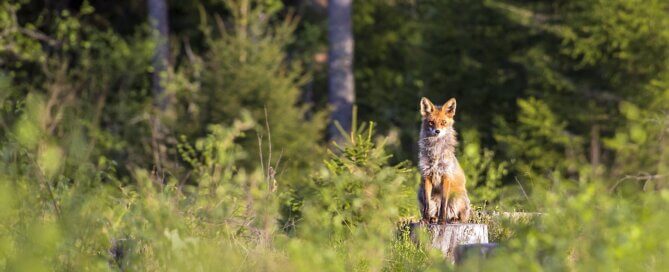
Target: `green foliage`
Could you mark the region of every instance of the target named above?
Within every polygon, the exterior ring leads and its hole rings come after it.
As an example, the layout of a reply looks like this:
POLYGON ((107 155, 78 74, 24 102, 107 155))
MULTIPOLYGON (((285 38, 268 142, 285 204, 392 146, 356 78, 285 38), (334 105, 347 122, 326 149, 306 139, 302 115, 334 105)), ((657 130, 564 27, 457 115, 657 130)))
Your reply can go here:
MULTIPOLYGON (((184 143, 184 150, 191 150, 199 155, 187 157, 194 167, 194 176, 202 182, 196 186, 181 183, 175 179, 169 179, 166 184, 161 184, 155 174, 143 169, 136 169, 132 177, 134 186, 124 186, 113 178, 113 169, 103 169, 104 160, 100 160, 99 170, 84 161, 70 165, 68 171, 57 171, 63 160, 50 154, 60 149, 54 144, 48 145, 49 139, 37 138, 37 145, 47 148, 28 149, 20 144, 17 139, 8 139, 3 142, 1 169, 8 169, 0 176, 4 205, 2 211, 0 264, 3 270, 28 271, 53 269, 60 270, 116 269, 145 270, 181 270, 194 266, 209 271, 225 263, 231 267, 266 267, 267 263, 241 264, 243 257, 233 244, 244 243, 263 251, 274 228, 277 198, 272 197, 261 172, 234 167, 244 157, 234 140, 253 124, 248 119, 229 128, 214 125, 209 136, 195 142, 195 147, 184 143), (102 182, 111 177, 107 185, 102 182), (25 172, 24 165, 31 166, 25 172), (215 258, 213 254, 222 254, 215 258)), ((29 108, 40 106, 40 100, 29 99, 29 108)))
MULTIPOLYGON (((218 25, 219 36, 208 38, 208 49, 200 60, 202 67, 194 79, 199 89, 193 94, 184 94, 185 102, 191 104, 183 115, 195 124, 225 123, 238 116, 241 111, 248 110, 254 120, 258 122, 258 134, 263 137, 271 138, 271 144, 280 147, 265 155, 277 159, 282 155, 287 165, 304 167, 321 158, 318 146, 323 136, 322 132, 326 124, 323 113, 317 112, 307 121, 305 114, 310 105, 299 105, 299 87, 305 83, 304 72, 297 61, 287 61, 285 48, 292 41, 295 19, 287 18, 273 25, 271 20, 250 20, 265 16, 272 18, 276 16, 278 0, 268 7, 261 5, 248 9, 249 1, 229 1, 232 16, 229 28, 218 25), (186 95, 192 96, 190 100, 186 95)), ((252 154, 258 154, 258 140, 252 137, 247 137, 242 146, 252 154)), ((190 127, 183 133, 190 133, 198 127, 190 127)))
POLYGON ((518 229, 519 233, 505 245, 504 249, 491 260, 482 263, 482 269, 499 268, 510 271, 547 269, 552 270, 586 270, 609 269, 661 271, 666 265, 669 248, 666 242, 666 231, 661 230, 669 219, 665 213, 659 212, 669 199, 666 191, 649 193, 638 193, 636 197, 626 199, 608 195, 606 188, 596 184, 582 185, 575 191, 558 190, 537 194, 535 200, 542 205, 546 212, 534 223, 518 229))
POLYGON ((473 130, 468 130, 463 133, 463 140, 462 153, 459 157, 459 161, 466 175, 467 181, 468 192, 470 199, 474 205, 483 206, 489 202, 501 202, 500 198, 502 191, 502 178, 507 174, 508 162, 496 162, 494 159, 494 151, 484 148, 482 149, 478 133, 473 130))
POLYGON ((652 94, 652 100, 642 102, 641 106, 630 102, 621 102, 619 107, 626 124, 617 128, 615 134, 604 140, 604 144, 618 153, 613 167, 615 170, 614 174, 621 177, 611 186, 611 190, 622 184, 626 192, 633 194, 639 188, 646 190, 665 188, 669 185, 669 152, 667 148, 669 144, 667 136, 669 125, 667 112, 669 103, 669 89, 666 81, 655 81, 645 90, 652 94))
POLYGON ((418 5, 422 22, 420 30, 423 36, 422 51, 419 68, 424 85, 418 92, 434 101, 445 101, 451 97, 457 98, 458 104, 456 119, 456 129, 474 129, 478 131, 485 146, 491 145, 494 131, 492 121, 497 118, 513 116, 517 111, 514 104, 516 99, 525 95, 527 70, 518 62, 518 56, 524 56, 536 37, 534 33, 511 21, 500 13, 493 4, 501 1, 474 0, 474 1, 449 0, 445 1, 434 1, 425 5, 418 5))
POLYGON ((558 119, 545 102, 532 98, 526 100, 519 100, 520 113, 518 119, 519 124, 515 130, 511 130, 509 125, 499 118, 500 133, 496 135, 496 139, 500 144, 506 154, 514 160, 513 166, 518 173, 531 181, 533 186, 547 188, 557 185, 555 178, 569 174, 577 173, 586 160, 581 155, 580 144, 582 140, 578 137, 570 135, 566 130, 566 123, 558 119))
POLYGON ((297 254, 302 261, 313 267, 323 265, 326 270, 339 271, 362 270, 378 270, 390 264, 385 261, 387 254, 404 254, 392 250, 397 246, 408 246, 396 240, 393 232, 395 223, 403 216, 414 214, 415 189, 414 176, 404 163, 393 166, 388 164, 389 155, 386 154, 382 143, 373 143, 374 122, 368 126, 364 125, 347 136, 348 141, 345 146, 337 146, 336 151, 330 153, 330 159, 325 161, 325 167, 316 172, 310 182, 302 188, 295 188, 295 198, 300 197, 297 207, 300 218, 292 218, 290 222, 296 222, 295 242, 300 246, 290 247, 292 254, 297 254))
MULTIPOLYGON (((520 4, 496 3, 494 7, 513 21, 536 30, 540 35, 527 56, 518 58, 528 69, 528 92, 535 101, 526 106, 525 98, 518 100, 517 125, 499 122, 500 131, 495 138, 505 142, 504 148, 508 150, 510 146, 517 145, 517 151, 523 151, 520 146, 529 144, 527 153, 542 154, 540 158, 535 157, 530 161, 537 166, 542 176, 555 182, 566 177, 579 180, 591 175, 598 177, 605 176, 613 183, 631 173, 621 169, 634 169, 635 175, 649 170, 642 170, 623 152, 617 152, 608 145, 603 145, 604 138, 616 133, 620 144, 624 136, 616 131, 623 127, 630 130, 636 141, 643 141, 651 129, 642 131, 639 120, 631 120, 626 117, 630 105, 649 105, 662 99, 662 92, 654 88, 666 81, 669 40, 665 26, 669 21, 665 13, 660 11, 666 9, 666 1, 637 2, 633 1, 565 1, 554 5, 547 3, 520 4), (527 108, 537 108, 536 118, 548 118, 541 131, 549 132, 543 135, 515 137, 524 127, 538 129, 537 123, 530 124, 525 119, 533 112, 527 108), (542 145, 541 138, 554 139, 559 148, 535 148, 542 145), (556 171, 546 169, 552 163, 556 171), (521 138, 514 144, 512 138, 521 138), (504 137, 500 134, 507 134, 513 137, 504 137), (591 162, 590 168, 584 166, 591 162), (538 103, 543 106, 531 106, 538 103), (548 115, 540 112, 552 112, 548 115)), ((649 115, 663 115, 661 108, 649 109, 649 115)), ((530 169, 519 169, 520 174, 534 174, 530 169)), ((638 157, 651 158, 656 157, 648 152, 638 157)), ((510 158, 518 157, 519 153, 514 151, 508 154, 510 158)), ((657 144, 662 143, 656 138, 650 142, 657 144)))
MULTIPOLYGON (((356 103, 360 110, 360 116, 365 119, 375 120, 381 131, 391 131, 397 135, 398 144, 405 145, 417 142, 417 132, 409 128, 417 127, 419 91, 424 86, 418 71, 419 63, 421 34, 418 30, 420 26, 414 1, 406 0, 393 1, 375 0, 368 1, 353 1, 353 29, 355 37, 355 61, 356 68, 354 72, 356 88, 360 91, 356 95, 356 103)), ((390 145, 397 161, 416 158, 414 153, 401 146, 390 145)))

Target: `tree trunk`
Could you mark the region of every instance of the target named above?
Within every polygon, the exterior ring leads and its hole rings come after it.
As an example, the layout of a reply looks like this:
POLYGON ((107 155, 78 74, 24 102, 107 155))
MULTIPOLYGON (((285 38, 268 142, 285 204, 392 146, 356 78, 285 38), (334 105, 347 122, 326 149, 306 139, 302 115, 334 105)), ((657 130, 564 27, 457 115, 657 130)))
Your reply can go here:
POLYGON ((352 10, 352 0, 330 0, 328 4, 328 27, 329 49, 328 65, 329 67, 329 87, 328 98, 329 104, 333 107, 332 118, 332 122, 328 130, 328 135, 331 140, 341 141, 342 137, 333 122, 338 122, 345 131, 351 131, 352 110, 355 97, 354 88, 353 67, 353 39, 351 14, 352 10))
POLYGON ((152 116, 150 121, 151 129, 151 141, 153 156, 155 167, 154 178, 157 183, 163 184, 164 171, 163 166, 166 160, 166 149, 164 145, 165 134, 165 129, 162 124, 161 119, 169 104, 169 98, 165 92, 163 78, 168 66, 169 52, 169 43, 168 36, 169 32, 168 23, 168 19, 167 0, 147 0, 149 22, 153 29, 154 39, 156 43, 152 63, 153 68, 152 81, 152 88, 153 102, 154 106, 157 110, 156 114, 152 116))
POLYGON ((169 29, 168 24, 168 13, 166 0, 148 0, 148 17, 154 32, 156 44, 156 46, 154 50, 153 65, 154 70, 152 76, 152 91, 154 98, 154 105, 156 105, 160 111, 164 111, 168 104, 168 99, 164 91, 163 85, 161 81, 161 75, 167 70, 169 55, 169 48, 168 33, 169 29))
POLYGON ((455 250, 457 246, 462 245, 488 243, 488 230, 487 225, 483 224, 425 224, 415 223, 411 225, 411 237, 414 241, 418 241, 417 229, 422 229, 427 230, 427 232, 431 246, 440 250, 445 258, 453 262, 455 261, 455 250))
POLYGON ((660 135, 659 139, 660 143, 658 151, 659 155, 657 173, 657 180, 651 182, 653 186, 652 188, 658 191, 662 189, 669 188, 669 115, 667 115, 662 123, 660 130, 660 135))
POLYGON ((598 175, 598 167, 600 163, 600 156, 601 152, 600 141, 600 130, 598 124, 591 125, 590 136, 590 159, 592 171, 592 176, 595 177, 598 175))

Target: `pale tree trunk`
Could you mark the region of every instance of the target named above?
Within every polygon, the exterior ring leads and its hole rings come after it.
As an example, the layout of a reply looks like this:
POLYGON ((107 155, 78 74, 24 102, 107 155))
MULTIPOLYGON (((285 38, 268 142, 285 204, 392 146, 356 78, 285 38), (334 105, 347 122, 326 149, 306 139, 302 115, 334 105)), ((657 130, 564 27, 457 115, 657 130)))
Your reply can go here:
POLYGON ((168 24, 168 13, 166 0, 148 0, 148 17, 155 36, 156 46, 154 50, 153 62, 152 91, 154 98, 154 103, 162 112, 166 109, 168 102, 161 79, 161 75, 167 70, 169 55, 169 50, 168 33, 169 29, 168 24))
POLYGON ((164 144, 165 134, 165 129, 160 119, 167 109, 169 102, 169 98, 165 91, 164 87, 163 76, 167 70, 169 57, 169 43, 168 36, 169 32, 168 21, 168 13, 167 0, 147 0, 148 14, 148 18, 153 31, 154 37, 156 44, 152 64, 154 70, 152 76, 152 87, 153 103, 157 113, 152 115, 150 122, 151 128, 151 142, 154 162, 155 166, 154 173, 154 181, 163 184, 164 166, 166 159, 166 149, 164 144))
POLYGON ((332 122, 328 130, 328 135, 331 140, 339 141, 343 140, 340 134, 333 122, 338 122, 347 133, 351 129, 352 115, 352 110, 355 97, 353 71, 353 45, 352 20, 351 16, 352 10, 352 0, 330 0, 328 3, 328 27, 329 49, 328 66, 329 70, 329 81, 328 100, 333 109, 332 116, 332 122))
POLYGON ((600 143, 600 127, 596 124, 592 124, 590 132, 590 159, 592 171, 592 177, 598 177, 598 167, 600 163, 601 148, 600 143))
POLYGON ((660 141, 659 150, 658 171, 657 176, 658 180, 654 182, 654 189, 660 191, 658 190, 669 188, 669 115, 666 115, 662 123, 660 135, 659 140, 660 141))

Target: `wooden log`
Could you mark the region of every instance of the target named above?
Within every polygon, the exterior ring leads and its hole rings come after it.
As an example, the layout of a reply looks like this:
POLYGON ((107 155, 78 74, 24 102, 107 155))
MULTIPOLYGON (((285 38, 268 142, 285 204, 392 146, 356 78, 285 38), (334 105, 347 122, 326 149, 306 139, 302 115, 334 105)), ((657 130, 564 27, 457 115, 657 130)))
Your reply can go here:
POLYGON ((440 250, 445 258, 453 262, 455 261, 455 248, 460 245, 488 243, 488 230, 487 225, 483 224, 431 224, 411 223, 410 237, 415 242, 420 243, 418 231, 423 230, 427 231, 429 241, 431 246, 440 250))
POLYGON ((502 218, 512 220, 510 221, 529 220, 534 219, 544 215, 546 213, 532 212, 509 212, 489 211, 476 211, 478 217, 485 217, 502 218))

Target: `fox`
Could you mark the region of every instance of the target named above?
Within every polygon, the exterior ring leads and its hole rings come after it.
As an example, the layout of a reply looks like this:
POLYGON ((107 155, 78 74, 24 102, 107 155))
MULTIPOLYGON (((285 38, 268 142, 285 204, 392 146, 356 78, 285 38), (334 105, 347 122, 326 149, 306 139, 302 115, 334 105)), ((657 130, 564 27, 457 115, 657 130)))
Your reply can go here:
POLYGON ((418 159, 421 181, 417 195, 423 223, 467 223, 470 217, 471 209, 466 187, 466 177, 456 157, 455 149, 458 144, 454 127, 454 118, 457 106, 455 98, 450 99, 440 107, 436 106, 428 99, 424 97, 420 99, 420 112, 422 120, 418 143, 419 147, 418 159))

